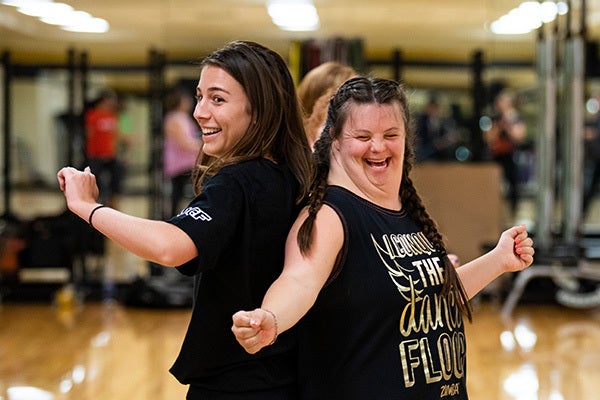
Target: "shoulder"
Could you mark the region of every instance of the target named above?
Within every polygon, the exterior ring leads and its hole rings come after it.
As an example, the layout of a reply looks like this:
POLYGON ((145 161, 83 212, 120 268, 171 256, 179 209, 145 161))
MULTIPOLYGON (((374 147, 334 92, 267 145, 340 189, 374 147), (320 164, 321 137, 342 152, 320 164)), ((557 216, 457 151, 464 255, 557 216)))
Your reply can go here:
MULTIPOLYGON (((317 212, 314 222, 312 233, 313 237, 312 242, 312 246, 327 252, 332 251, 336 254, 341 249, 344 242, 345 230, 341 214, 328 204, 324 204, 317 212)), ((296 236, 300 227, 308 217, 308 210, 305 206, 300 212, 291 232, 292 237, 296 236)))
POLYGON ((97 109, 93 108, 91 109, 89 109, 85 114, 86 119, 90 120, 91 119, 97 118, 99 114, 99 112, 97 109))
POLYGON ((164 117, 164 122, 167 123, 187 123, 188 119, 188 115, 182 112, 172 111, 167 113, 164 117))
POLYGON ((292 197, 296 197, 299 185, 287 166, 276 164, 268 160, 262 159, 254 159, 223 166, 214 177, 210 178, 207 184, 216 184, 230 186, 234 186, 245 193, 242 195, 250 197, 256 201, 265 201, 270 204, 274 202, 281 201, 285 198, 292 197))
POLYGON ((353 205, 358 202, 359 198, 356 194, 342 186, 331 185, 327 187, 326 192, 324 198, 324 203, 334 207, 338 205, 353 205))
MULTIPOLYGON (((324 204, 317 213, 312 230, 312 236, 310 242, 310 251, 306 254, 302 254, 299 249, 297 238, 301 227, 308 216, 308 210, 305 208, 301 211, 289 234, 286 249, 286 269, 288 265, 299 265, 304 266, 308 263, 315 266, 314 270, 319 272, 323 284, 330 275, 338 255, 342 249, 345 241, 345 233, 341 218, 332 208, 324 204)), ((303 266, 302 270, 307 270, 303 266)))
POLYGON ((343 234, 343 229, 342 220, 339 211, 335 209, 331 206, 327 204, 323 204, 320 210, 318 211, 316 220, 315 221, 316 225, 320 227, 322 231, 333 233, 343 234))
POLYGON ((285 179, 287 179, 292 176, 289 168, 285 165, 277 164, 269 160, 262 158, 256 158, 249 160, 241 161, 236 163, 227 165, 222 168, 217 175, 221 174, 241 180, 271 179, 275 179, 279 176, 285 179))

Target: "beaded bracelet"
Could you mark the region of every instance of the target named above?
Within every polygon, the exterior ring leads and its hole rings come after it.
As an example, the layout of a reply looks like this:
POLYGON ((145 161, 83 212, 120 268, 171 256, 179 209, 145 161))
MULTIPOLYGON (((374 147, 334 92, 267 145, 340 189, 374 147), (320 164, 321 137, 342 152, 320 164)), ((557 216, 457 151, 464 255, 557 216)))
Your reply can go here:
POLYGON ((277 319, 275 315, 272 311, 266 309, 262 309, 271 315, 273 317, 274 321, 274 327, 275 333, 273 338, 271 342, 268 344, 269 346, 274 344, 278 336, 278 326, 277 319))
POLYGON ((91 212, 88 219, 88 222, 91 227, 95 229, 92 222, 92 218, 95 212, 99 209, 105 207, 109 207, 105 205, 99 205, 95 207, 91 212))

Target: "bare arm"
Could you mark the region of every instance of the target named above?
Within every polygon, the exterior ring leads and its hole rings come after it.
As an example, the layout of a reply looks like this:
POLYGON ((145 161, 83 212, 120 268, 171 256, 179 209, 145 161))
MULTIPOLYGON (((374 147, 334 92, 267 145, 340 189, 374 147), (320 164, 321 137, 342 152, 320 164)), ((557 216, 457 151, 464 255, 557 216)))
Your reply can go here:
MULTIPOLYGON (((93 216, 93 226, 100 232, 129 251, 147 260, 166 266, 178 266, 197 256, 197 248, 189 236, 179 228, 167 222, 151 220, 132 216, 107 207, 96 210, 93 216)), ((60 187, 66 198, 68 208, 74 213, 87 222, 93 209, 99 205, 97 201, 98 193, 95 177, 87 167, 84 171, 79 171, 74 168, 67 167, 60 170, 57 175, 60 187)))
POLYGON ((262 348, 272 343, 278 333, 284 332, 296 324, 313 305, 320 291, 331 273, 337 255, 342 247, 344 236, 341 222, 337 214, 329 206, 325 206, 318 212, 313 231, 313 240, 310 253, 306 255, 301 254, 296 241, 298 229, 308 214, 304 210, 297 219, 288 236, 286 247, 284 270, 278 279, 271 285, 264 298, 261 308, 250 311, 241 311, 233 315, 233 324, 232 329, 239 343, 250 353, 256 353, 262 348))
POLYGON ((532 239, 528 237, 525 225, 521 225, 512 227, 502 233, 498 242, 493 250, 456 269, 469 299, 473 297, 480 291, 499 276, 506 272, 514 272, 522 270, 532 265, 534 252, 533 243, 532 239))

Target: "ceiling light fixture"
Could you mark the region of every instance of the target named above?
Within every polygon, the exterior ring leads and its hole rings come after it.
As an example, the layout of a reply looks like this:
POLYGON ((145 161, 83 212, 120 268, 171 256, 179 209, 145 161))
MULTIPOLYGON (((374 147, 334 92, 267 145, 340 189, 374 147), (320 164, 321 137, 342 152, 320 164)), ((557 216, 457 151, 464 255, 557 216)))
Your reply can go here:
POLYGON ((551 1, 545 1, 541 3, 536 1, 525 1, 516 8, 512 9, 508 13, 491 23, 490 28, 493 33, 500 34, 525 34, 541 27, 543 23, 547 23, 553 21, 559 15, 565 15, 568 11, 568 4, 562 1, 557 2, 551 1))
POLYGON ((72 32, 89 33, 103 33, 109 31, 109 25, 107 21, 103 19, 99 18, 95 18, 91 17, 91 18, 84 20, 80 20, 70 24, 62 25, 61 29, 72 32))
MULTIPOLYGON (((3 0, 0 2, 4 5, 5 5, 16 7, 20 7, 25 3, 27 3, 31 1, 29 0, 3 0)), ((52 0, 38 0, 40 1, 44 1, 47 2, 52 0)))
POLYGON ((56 3, 52 0, 2 0, 1 3, 10 6, 17 7, 17 11, 25 15, 38 17, 41 22, 53 25, 58 25, 65 31, 84 33, 103 33, 108 31, 110 27, 107 21, 103 19, 94 17, 87 12, 75 10, 69 5, 62 3, 56 3))
POLYGON ((295 31, 312 31, 319 28, 319 18, 314 4, 309 0, 272 0, 267 3, 268 12, 271 17, 273 22, 282 30, 295 31))
POLYGON ((17 9, 17 11, 23 14, 30 16, 39 17, 41 18, 47 16, 58 15, 72 11, 74 9, 71 6, 63 3, 55 3, 51 1, 39 1, 41 0, 34 1, 28 0, 30 1, 24 1, 17 9))
POLYGON ((40 16, 40 20, 45 23, 53 25, 66 25, 75 24, 79 21, 90 19, 93 17, 89 13, 82 11, 70 10, 72 11, 60 14, 48 15, 41 17, 40 16))

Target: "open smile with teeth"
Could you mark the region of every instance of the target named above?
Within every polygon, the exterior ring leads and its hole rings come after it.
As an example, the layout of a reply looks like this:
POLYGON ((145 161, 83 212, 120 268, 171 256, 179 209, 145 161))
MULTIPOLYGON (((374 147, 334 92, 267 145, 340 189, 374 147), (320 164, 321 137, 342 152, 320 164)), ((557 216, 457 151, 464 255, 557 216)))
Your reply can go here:
POLYGON ((221 131, 221 129, 217 128, 202 128, 202 132, 203 136, 207 136, 212 135, 221 131))
POLYGON ((387 159, 379 160, 373 160, 367 159, 365 160, 368 165, 375 167, 384 167, 388 165, 389 163, 389 158, 385 158, 387 159))

